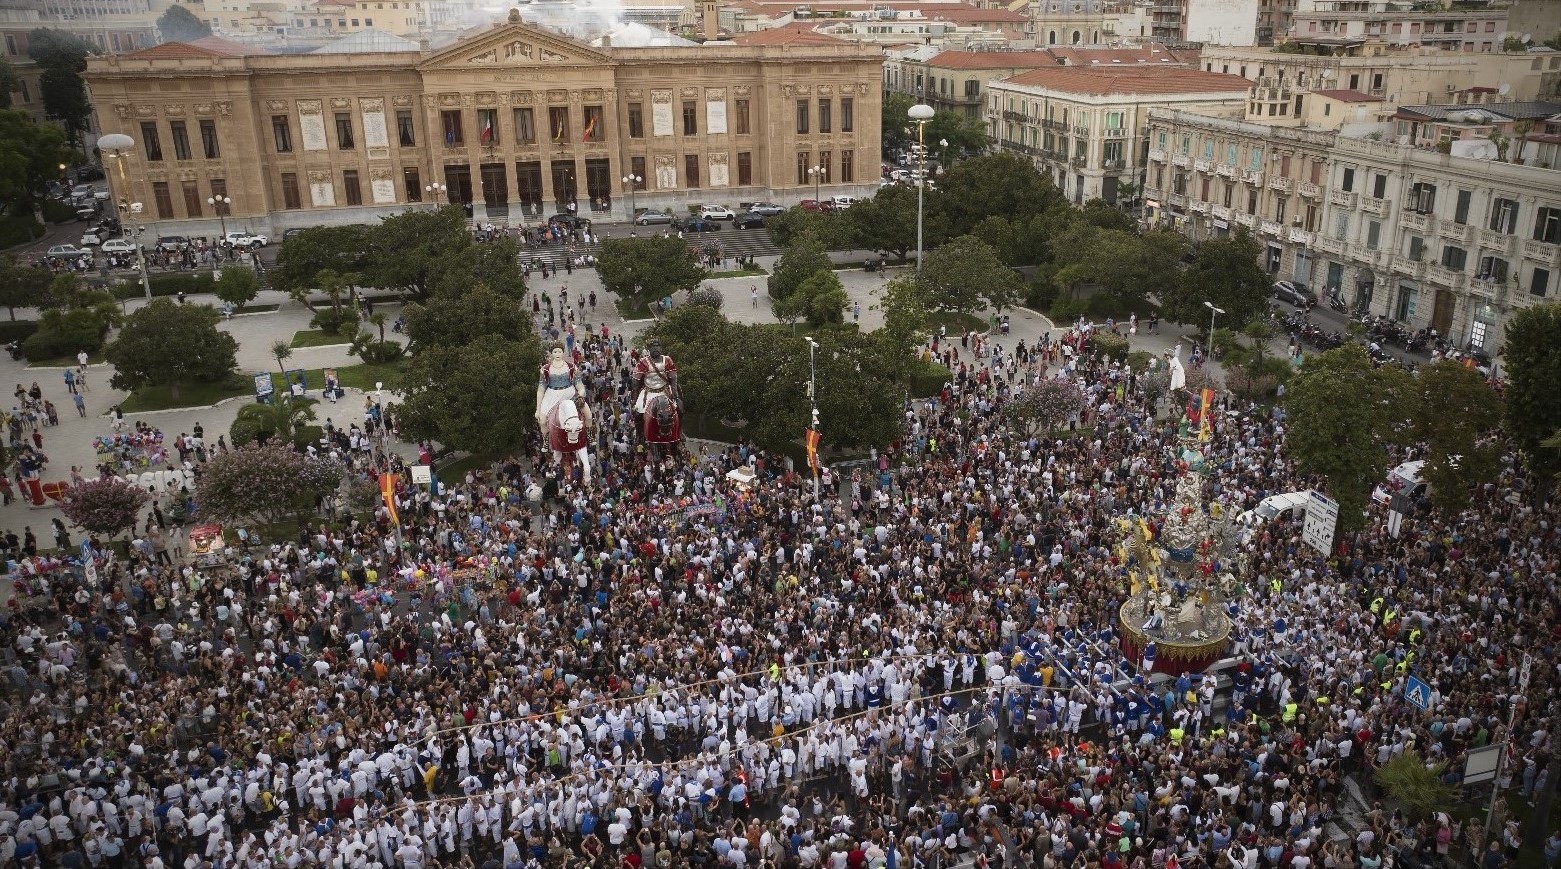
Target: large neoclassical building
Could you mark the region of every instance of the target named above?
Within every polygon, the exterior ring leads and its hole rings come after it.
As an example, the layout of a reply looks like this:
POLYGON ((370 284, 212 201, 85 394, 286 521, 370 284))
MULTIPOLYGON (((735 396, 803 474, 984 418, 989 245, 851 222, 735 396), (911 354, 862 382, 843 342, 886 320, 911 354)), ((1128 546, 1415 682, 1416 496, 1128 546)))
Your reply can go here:
POLYGON ((225 216, 228 228, 278 233, 287 227, 364 222, 415 204, 448 200, 472 205, 475 217, 517 224, 562 211, 624 219, 630 208, 773 199, 787 201, 876 189, 879 176, 882 50, 814 35, 700 45, 594 46, 524 22, 513 11, 508 19, 433 52, 367 39, 341 50, 295 55, 258 53, 216 38, 91 59, 87 76, 101 131, 129 134, 137 144, 124 158, 124 179, 107 159, 115 199, 143 202, 143 218, 161 234, 214 235, 225 216), (223 216, 207 201, 232 199, 223 216))

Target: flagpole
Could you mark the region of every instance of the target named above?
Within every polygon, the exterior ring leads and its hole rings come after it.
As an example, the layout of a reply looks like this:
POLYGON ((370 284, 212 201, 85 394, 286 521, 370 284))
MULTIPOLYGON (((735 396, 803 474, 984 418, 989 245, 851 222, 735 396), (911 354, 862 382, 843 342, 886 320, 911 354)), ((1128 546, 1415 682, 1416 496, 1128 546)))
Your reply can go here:
MULTIPOLYGON (((806 339, 809 347, 810 376, 809 389, 811 431, 817 432, 819 427, 819 416, 816 397, 816 351, 819 344, 809 335, 806 339)), ((811 452, 813 479, 813 499, 816 506, 820 501, 820 485, 819 462, 817 458, 816 447, 811 452)))

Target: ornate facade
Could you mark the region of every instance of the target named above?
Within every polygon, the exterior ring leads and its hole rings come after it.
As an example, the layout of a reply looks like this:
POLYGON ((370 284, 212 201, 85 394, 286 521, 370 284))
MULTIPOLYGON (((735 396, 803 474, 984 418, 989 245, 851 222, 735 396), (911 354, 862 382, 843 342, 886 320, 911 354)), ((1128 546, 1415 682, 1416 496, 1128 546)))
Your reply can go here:
POLYGON ((881 54, 876 48, 853 45, 661 47, 595 47, 522 23, 513 14, 509 20, 435 52, 237 56, 178 44, 91 60, 87 75, 102 130, 129 134, 138 144, 125 161, 127 190, 111 170, 115 198, 142 202, 160 234, 214 234, 220 222, 207 197, 229 196, 228 226, 275 233, 292 226, 363 222, 421 203, 446 200, 472 205, 473 217, 516 224, 562 211, 626 220, 631 206, 666 206, 812 197, 815 184, 807 168, 823 167, 822 194, 860 194, 877 187, 880 148, 881 54), (632 198, 622 178, 640 177, 632 198))

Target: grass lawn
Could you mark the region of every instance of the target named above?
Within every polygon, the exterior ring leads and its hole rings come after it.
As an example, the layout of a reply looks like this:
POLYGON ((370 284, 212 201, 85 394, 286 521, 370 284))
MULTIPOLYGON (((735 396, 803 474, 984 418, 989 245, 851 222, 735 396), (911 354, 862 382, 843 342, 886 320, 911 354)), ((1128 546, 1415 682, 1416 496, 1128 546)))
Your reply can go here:
POLYGON ((486 471, 496 462, 500 461, 504 456, 493 453, 479 453, 465 456, 443 466, 438 467, 437 473, 441 480, 452 482, 463 480, 467 473, 474 470, 486 471))
MULTIPOLYGON (((77 358, 72 354, 71 356, 34 361, 29 361, 27 368, 73 368, 77 366, 77 358)), ((101 364, 106 360, 101 352, 89 354, 88 361, 89 365, 101 364)))
POLYGON ((291 341, 290 346, 295 349, 300 348, 350 344, 352 339, 332 332, 326 332, 322 330, 312 329, 296 331, 291 341))
POLYGON ((730 278, 756 276, 768 274, 767 270, 762 267, 756 266, 755 267, 736 270, 713 272, 707 275, 705 279, 730 278))
POLYGON ((944 311, 935 311, 928 315, 927 328, 935 330, 941 327, 946 327, 946 331, 949 336, 957 336, 971 331, 984 332, 988 330, 989 322, 978 316, 962 312, 944 311))
MULTIPOLYGON (((209 406, 229 398, 253 396, 254 384, 252 374, 242 373, 227 382, 180 385, 176 396, 169 386, 144 387, 131 393, 120 405, 125 413, 139 413, 180 408, 209 406)), ((400 383, 401 362, 377 365, 365 364, 336 367, 341 385, 367 391, 373 391, 377 382, 383 382, 386 389, 395 389, 400 383)), ((309 390, 321 390, 324 385, 324 368, 304 369, 309 390)))
POLYGON ((617 310, 621 318, 627 321, 652 319, 653 315, 647 301, 636 297, 617 296, 616 301, 617 310))
POLYGON ((271 313, 279 310, 280 305, 276 304, 263 304, 259 305, 247 305, 236 308, 234 314, 248 314, 271 313))

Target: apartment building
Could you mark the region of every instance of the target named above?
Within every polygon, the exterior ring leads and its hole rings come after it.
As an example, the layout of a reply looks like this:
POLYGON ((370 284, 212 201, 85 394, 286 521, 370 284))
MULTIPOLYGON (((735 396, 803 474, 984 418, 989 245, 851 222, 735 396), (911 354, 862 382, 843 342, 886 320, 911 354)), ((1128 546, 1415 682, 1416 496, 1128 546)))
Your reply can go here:
POLYGON ((1335 46, 1374 40, 1397 46, 1420 46, 1454 52, 1490 52, 1503 50, 1503 40, 1508 36, 1507 3, 1502 0, 1462 0, 1454 4, 1428 3, 1406 3, 1401 0, 1301 0, 1300 8, 1295 10, 1287 41, 1316 46, 1335 46))
POLYGON ((884 67, 884 87, 887 92, 905 94, 940 111, 957 111, 972 117, 983 117, 987 82, 1008 78, 1022 71, 1058 66, 1057 58, 1047 51, 980 52, 937 50, 923 45, 910 49, 889 51, 886 55, 884 67))
POLYGON ((1097 197, 1115 205, 1125 184, 1135 191, 1143 186, 1142 159, 1148 147, 1147 136, 1150 112, 1159 107, 1240 117, 1244 111, 1249 83, 1238 77, 1176 67, 1168 57, 1161 66, 1065 67, 1033 70, 989 84, 986 111, 989 130, 999 148, 1027 156, 1077 205, 1097 197))

